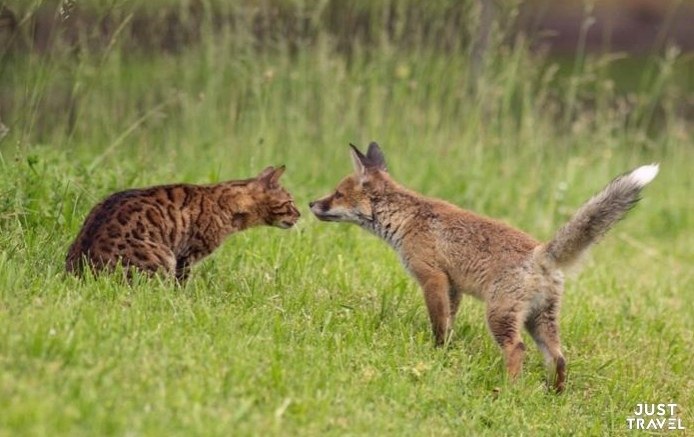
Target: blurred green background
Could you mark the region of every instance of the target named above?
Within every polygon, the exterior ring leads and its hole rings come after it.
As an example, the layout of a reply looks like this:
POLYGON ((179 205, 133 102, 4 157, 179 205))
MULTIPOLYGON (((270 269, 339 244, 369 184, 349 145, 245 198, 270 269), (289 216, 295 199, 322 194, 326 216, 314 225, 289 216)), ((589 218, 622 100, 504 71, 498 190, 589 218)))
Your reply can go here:
POLYGON ((694 348, 694 184, 692 2, 641 0, 578 2, 296 0, 64 1, 0 1, 0 435, 573 435, 626 434, 626 420, 638 402, 676 402, 685 427, 693 427, 691 353, 694 348), (501 355, 485 328, 483 304, 464 298, 451 347, 434 350, 421 294, 389 247, 353 226, 321 223, 309 215, 307 202, 328 193, 351 168, 347 143, 366 144, 373 139, 381 144, 393 176, 410 188, 498 218, 546 240, 592 194, 617 175, 644 163, 661 162, 661 173, 645 191, 639 206, 596 247, 580 274, 567 280, 561 324, 569 372, 568 392, 559 397, 547 393, 540 355, 529 345, 524 378, 514 386, 505 382, 501 355), (129 286, 107 277, 81 280, 63 275, 64 254, 91 207, 109 193, 127 188, 174 182, 206 183, 248 177, 270 164, 287 164, 283 184, 293 193, 304 216, 295 230, 257 229, 237 234, 197 267, 184 290, 156 278, 129 286))

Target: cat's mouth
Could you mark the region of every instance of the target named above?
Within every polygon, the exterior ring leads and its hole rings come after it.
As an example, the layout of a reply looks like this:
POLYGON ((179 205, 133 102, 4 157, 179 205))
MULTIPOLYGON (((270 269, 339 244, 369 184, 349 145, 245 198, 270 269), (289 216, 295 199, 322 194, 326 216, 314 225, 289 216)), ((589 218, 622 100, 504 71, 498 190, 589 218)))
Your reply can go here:
POLYGON ((295 225, 296 221, 282 220, 277 223, 277 226, 283 229, 287 229, 291 228, 295 225))

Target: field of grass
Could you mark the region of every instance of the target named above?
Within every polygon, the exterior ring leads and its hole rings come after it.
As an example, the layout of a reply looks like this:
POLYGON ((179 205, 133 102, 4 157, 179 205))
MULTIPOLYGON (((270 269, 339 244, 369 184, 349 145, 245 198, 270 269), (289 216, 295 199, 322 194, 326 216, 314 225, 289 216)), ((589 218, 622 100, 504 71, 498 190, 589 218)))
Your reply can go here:
POLYGON ((8 57, 0 67, 0 95, 5 103, 0 144, 0 435, 575 435, 627 434, 626 422, 637 403, 677 403, 683 426, 694 429, 694 276, 693 125, 681 115, 680 104, 693 96, 672 79, 675 51, 656 60, 650 82, 636 92, 620 95, 604 72, 610 62, 582 58, 571 76, 559 80, 552 62, 529 54, 524 44, 492 46, 477 85, 471 86, 466 52, 442 54, 430 49, 400 51, 385 44, 344 57, 334 52, 327 38, 297 52, 244 50, 232 35, 216 35, 177 55, 130 56, 114 47, 91 56, 65 53, 8 57), (322 223, 311 217, 306 203, 329 192, 351 169, 347 143, 365 144, 372 139, 380 142, 394 177, 413 189, 506 221, 546 240, 584 200, 615 176, 642 163, 661 162, 661 175, 645 190, 642 202, 592 252, 581 273, 568 281, 560 324, 570 377, 566 392, 559 397, 546 391, 541 358, 529 339, 524 377, 514 386, 506 383, 501 355, 486 329, 481 303, 464 298, 450 348, 434 349, 421 292, 385 244, 353 226, 322 223), (284 185, 293 192, 304 216, 294 230, 259 228, 232 236, 215 254, 198 265, 185 289, 159 279, 140 279, 130 287, 108 277, 80 280, 63 274, 64 255, 92 204, 114 190, 171 182, 204 183, 251 176, 270 164, 287 164, 284 185))

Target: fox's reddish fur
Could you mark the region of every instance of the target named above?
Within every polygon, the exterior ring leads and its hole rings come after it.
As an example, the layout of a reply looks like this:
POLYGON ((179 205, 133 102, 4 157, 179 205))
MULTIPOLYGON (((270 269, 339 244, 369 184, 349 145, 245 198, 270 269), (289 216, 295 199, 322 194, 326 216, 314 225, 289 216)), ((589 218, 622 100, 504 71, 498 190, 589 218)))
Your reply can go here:
POLYGON ((657 174, 657 166, 649 166, 646 179, 627 175, 617 178, 600 193, 586 203, 576 215, 548 244, 544 245, 527 234, 496 220, 473 213, 441 200, 425 197, 405 188, 393 180, 387 172, 384 156, 377 144, 372 143, 366 156, 353 146, 352 155, 356 171, 341 182, 334 193, 309 204, 313 213, 321 220, 355 223, 383 238, 398 252, 404 265, 422 287, 437 346, 444 344, 449 334, 463 294, 471 294, 487 303, 487 323, 494 338, 503 351, 509 375, 514 379, 520 374, 525 348, 520 334, 524 325, 544 355, 552 373, 556 391, 564 390, 566 377, 565 360, 561 351, 558 323, 559 310, 564 278, 562 269, 574 262, 583 251, 623 216, 638 199, 638 192, 657 174))

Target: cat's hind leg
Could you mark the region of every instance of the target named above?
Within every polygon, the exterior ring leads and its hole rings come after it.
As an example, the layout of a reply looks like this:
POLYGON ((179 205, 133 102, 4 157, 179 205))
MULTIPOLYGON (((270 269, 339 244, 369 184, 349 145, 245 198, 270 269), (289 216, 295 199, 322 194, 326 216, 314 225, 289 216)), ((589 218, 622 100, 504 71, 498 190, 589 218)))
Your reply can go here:
POLYGON ((123 266, 129 268, 135 267, 143 272, 152 274, 162 272, 169 276, 174 277, 176 270, 176 258, 171 248, 161 243, 146 241, 130 241, 127 250, 122 253, 120 257, 123 266))
POLYGON ((176 263, 175 272, 175 276, 179 284, 184 284, 187 280, 189 276, 191 268, 191 264, 187 258, 179 258, 176 263))

